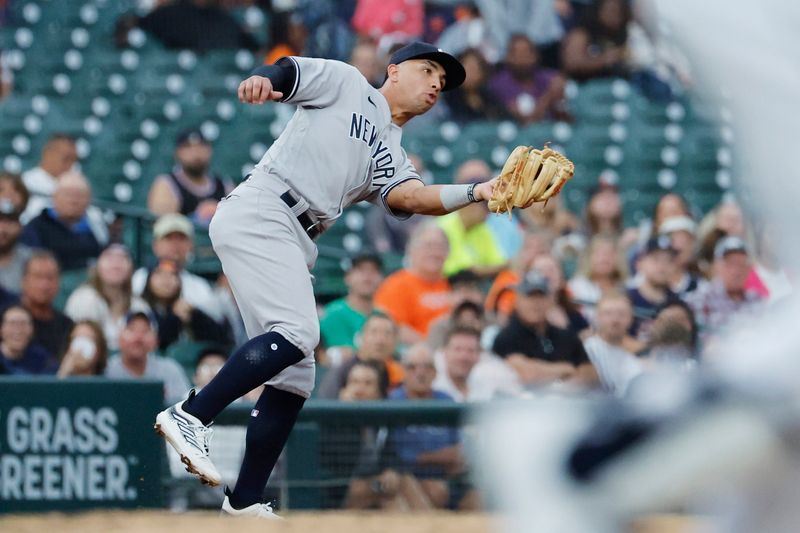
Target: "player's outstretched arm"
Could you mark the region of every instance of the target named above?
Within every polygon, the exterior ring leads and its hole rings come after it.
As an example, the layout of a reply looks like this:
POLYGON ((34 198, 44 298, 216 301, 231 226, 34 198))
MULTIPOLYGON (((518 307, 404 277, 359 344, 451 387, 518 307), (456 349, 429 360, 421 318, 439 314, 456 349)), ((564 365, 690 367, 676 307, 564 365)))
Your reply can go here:
POLYGON ((423 185, 419 180, 409 180, 397 186, 389 192, 386 198, 387 203, 393 210, 402 212, 432 215, 443 215, 459 209, 473 202, 488 201, 491 197, 496 178, 489 181, 474 185, 423 185))

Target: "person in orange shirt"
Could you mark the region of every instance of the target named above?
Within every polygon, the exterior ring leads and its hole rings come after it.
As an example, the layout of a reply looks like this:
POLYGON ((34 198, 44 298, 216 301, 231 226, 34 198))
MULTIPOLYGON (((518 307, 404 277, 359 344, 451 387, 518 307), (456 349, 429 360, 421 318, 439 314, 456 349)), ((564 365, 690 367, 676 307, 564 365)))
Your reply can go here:
POLYGON ((411 344, 422 341, 427 337, 429 326, 434 319, 449 312, 451 305, 450 285, 443 275, 443 266, 449 252, 448 240, 443 231, 435 224, 425 223, 417 227, 411 235, 406 252, 408 267, 400 270, 389 276, 379 288, 374 298, 375 306, 388 314, 400 327, 400 343, 411 344))
POLYGON ((518 254, 512 261, 512 266, 498 273, 487 295, 485 302, 485 309, 501 326, 505 325, 514 308, 515 302, 515 293, 514 288, 525 273, 531 270, 534 261, 541 255, 550 254, 552 239, 549 233, 544 231, 534 231, 528 233, 518 254))

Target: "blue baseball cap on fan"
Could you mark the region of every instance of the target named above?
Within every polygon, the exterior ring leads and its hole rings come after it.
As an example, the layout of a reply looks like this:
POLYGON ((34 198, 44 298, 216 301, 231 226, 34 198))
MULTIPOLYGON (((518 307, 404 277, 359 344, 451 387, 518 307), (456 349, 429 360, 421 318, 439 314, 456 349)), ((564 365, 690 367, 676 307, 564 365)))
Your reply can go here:
POLYGON ((427 43, 415 41, 397 50, 390 58, 389 64, 399 64, 405 61, 415 59, 429 59, 441 65, 445 72, 445 84, 441 91, 448 91, 456 88, 462 84, 465 79, 466 75, 464 68, 459 61, 455 57, 439 48, 427 43))

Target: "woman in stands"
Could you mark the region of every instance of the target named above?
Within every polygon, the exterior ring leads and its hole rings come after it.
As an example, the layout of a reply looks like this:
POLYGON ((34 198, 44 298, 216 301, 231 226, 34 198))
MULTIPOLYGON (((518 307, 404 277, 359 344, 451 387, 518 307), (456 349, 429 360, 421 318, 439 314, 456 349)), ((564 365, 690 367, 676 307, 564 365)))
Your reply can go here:
POLYGON ((583 252, 576 275, 568 283, 568 288, 574 301, 584 316, 590 323, 594 323, 595 308, 603 293, 609 290, 617 289, 622 290, 627 277, 627 270, 623 256, 617 246, 617 239, 610 235, 598 235, 591 240, 587 249, 583 252))
POLYGON ((61 363, 57 373, 58 378, 78 376, 103 376, 108 358, 108 347, 101 327, 97 322, 85 320, 74 324, 68 336, 68 345, 61 358, 61 363))
POLYGON ((191 305, 181 298, 181 281, 177 264, 168 260, 161 260, 156 267, 150 270, 142 294, 143 298, 151 308, 158 324, 159 349, 163 352, 173 343, 182 339, 201 341, 211 341, 222 344, 229 344, 228 336, 225 329, 201 310, 191 305))
POLYGON ((103 251, 98 258, 96 266, 90 273, 88 281, 76 289, 67 300, 64 312, 75 321, 91 320, 100 324, 107 341, 109 350, 117 350, 119 335, 124 327, 127 314, 131 312, 151 312, 148 304, 140 297, 133 295, 131 281, 133 270, 133 263, 127 248, 119 244, 112 244, 103 251))

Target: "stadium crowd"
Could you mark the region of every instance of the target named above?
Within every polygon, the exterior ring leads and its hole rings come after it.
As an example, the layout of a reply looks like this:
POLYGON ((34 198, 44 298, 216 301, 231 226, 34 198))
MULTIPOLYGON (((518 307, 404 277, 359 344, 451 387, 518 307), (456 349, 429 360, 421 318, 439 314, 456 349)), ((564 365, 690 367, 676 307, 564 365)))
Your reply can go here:
MULTIPOLYGON (((417 217, 407 221, 390 220, 376 205, 369 216, 371 243, 350 260, 343 278, 348 291, 336 300, 319 302, 322 341, 317 351, 318 383, 315 397, 345 402, 434 400, 459 403, 528 396, 542 390, 623 396, 636 393, 651 373, 690 372, 714 352, 715 339, 738 317, 754 314, 791 291, 791 279, 778 263, 764 227, 746 217, 734 197, 726 197, 709 213, 696 213, 679 194, 668 193, 659 199, 648 224, 625 228, 619 186, 599 177, 582 212, 572 213, 558 200, 499 217, 478 203, 441 218, 417 217), (404 253, 403 268, 389 273, 382 254, 404 253)), ((224 274, 203 277, 191 271, 196 232, 205 230, 218 202, 234 184, 213 172, 213 145, 189 123, 175 143, 175 166, 152 179, 147 205, 154 217, 151 260, 139 266, 109 219, 92 201, 92 176, 83 176, 73 137, 53 134, 42 151, 39 164, 21 174, 0 174, 0 373, 19 375, 102 376, 117 379, 155 378, 164 382, 165 401, 171 403, 208 381, 246 336, 224 274), (80 280, 68 294, 59 288, 64 276, 80 280), (201 346, 187 358, 184 348, 201 346)), ((391 0, 254 2, 186 0, 140 2, 138 14, 120 18, 117 44, 124 47, 126 31, 138 26, 173 48, 235 47, 259 50, 267 63, 291 53, 350 61, 375 85, 381 85, 386 58, 397 45, 416 38, 433 42, 459 56, 467 70, 467 81, 411 127, 423 128, 437 121, 512 120, 521 124, 545 120, 581 120, 566 106, 565 81, 622 76, 650 98, 664 99, 685 90, 690 81, 679 57, 653 44, 639 17, 624 0, 573 1, 427 1, 391 0), (227 8, 252 4, 270 15, 269 40, 259 40, 227 14, 227 8)), ((462 434, 453 428, 417 427, 390 431, 375 427, 355 437, 360 451, 342 504, 352 508, 477 507, 479 499, 466 480, 462 434)), ((464 183, 484 181, 494 173, 487 161, 462 161, 453 181, 464 183)), ((0 97, 14 91, 8 70, 0 69, 0 97)))

